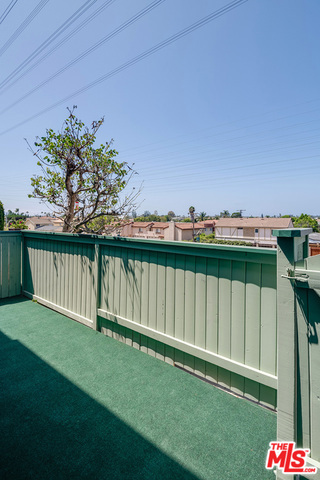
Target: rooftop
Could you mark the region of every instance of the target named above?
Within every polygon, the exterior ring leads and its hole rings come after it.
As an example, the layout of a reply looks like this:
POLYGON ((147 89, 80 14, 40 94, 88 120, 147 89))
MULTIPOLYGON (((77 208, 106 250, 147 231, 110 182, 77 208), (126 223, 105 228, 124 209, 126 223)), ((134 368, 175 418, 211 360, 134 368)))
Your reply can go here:
POLYGON ((264 470, 267 444, 276 438, 276 414, 218 389, 200 379, 100 333, 22 297, 0 300, 2 412, 7 414, 1 416, 2 462, 0 469, 2 478, 28 478, 45 480, 53 478, 96 478, 161 480, 258 479, 274 479, 273 471, 264 470))
POLYGON ((277 228, 289 228, 292 221, 291 218, 264 218, 259 217, 255 218, 222 218, 216 221, 216 227, 256 227, 277 228))

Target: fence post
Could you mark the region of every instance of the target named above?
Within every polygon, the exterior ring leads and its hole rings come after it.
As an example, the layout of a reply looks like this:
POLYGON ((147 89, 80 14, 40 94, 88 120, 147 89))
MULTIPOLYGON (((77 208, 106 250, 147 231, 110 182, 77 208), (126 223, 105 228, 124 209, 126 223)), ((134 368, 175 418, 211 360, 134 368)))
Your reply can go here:
POLYGON ((98 238, 95 242, 94 259, 94 266, 95 264, 94 270, 93 281, 95 281, 96 306, 93 327, 94 330, 99 330, 100 332, 100 327, 98 319, 98 310, 100 307, 100 296, 101 274, 101 265, 100 246, 98 238))
MULTIPOLYGON (((296 264, 303 261, 308 255, 308 234, 313 231, 310 229, 286 229, 282 230, 274 230, 273 235, 277 237, 277 301, 278 339, 277 343, 278 359, 278 395, 277 403, 278 407, 277 426, 277 440, 286 442, 291 441, 297 442, 297 362, 297 310, 299 307, 295 299, 295 290, 294 281, 289 279, 290 276, 294 276, 294 268, 296 264)), ((283 474, 278 469, 277 474, 277 479, 293 480, 293 475, 283 474)))

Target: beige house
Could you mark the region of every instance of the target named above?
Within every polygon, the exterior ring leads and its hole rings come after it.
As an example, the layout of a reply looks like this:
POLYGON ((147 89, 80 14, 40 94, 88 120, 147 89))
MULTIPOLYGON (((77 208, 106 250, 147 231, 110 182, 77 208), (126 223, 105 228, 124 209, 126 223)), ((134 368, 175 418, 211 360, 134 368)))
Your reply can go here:
MULTIPOLYGON (((191 222, 131 222, 121 228, 121 236, 128 237, 156 239, 162 239, 170 241, 185 241, 192 240, 193 236, 193 226, 191 222)), ((205 233, 208 234, 213 233, 215 221, 212 220, 208 221, 194 223, 194 229, 195 237, 201 233, 205 233)))
POLYGON ((121 228, 121 236, 128 237, 142 238, 159 239, 164 239, 168 236, 166 231, 169 227, 169 222, 131 222, 121 228))
POLYGON ((262 218, 222 218, 217 221, 215 227, 215 235, 217 239, 232 240, 237 240, 249 242, 256 246, 271 247, 275 247, 277 243, 276 237, 272 236, 272 229, 278 229, 293 228, 293 224, 291 218, 262 218))
MULTIPOLYGON (((190 222, 175 223, 174 237, 173 240, 180 241, 189 241, 193 239, 193 224, 190 222)), ((194 235, 197 236, 202 233, 206 233, 205 232, 204 222, 198 222, 194 224, 194 235)))
POLYGON ((30 230, 37 230, 41 229, 41 231, 62 231, 63 223, 61 219, 53 217, 43 216, 34 216, 36 217, 31 217, 26 220, 25 224, 27 225, 29 231, 30 230))

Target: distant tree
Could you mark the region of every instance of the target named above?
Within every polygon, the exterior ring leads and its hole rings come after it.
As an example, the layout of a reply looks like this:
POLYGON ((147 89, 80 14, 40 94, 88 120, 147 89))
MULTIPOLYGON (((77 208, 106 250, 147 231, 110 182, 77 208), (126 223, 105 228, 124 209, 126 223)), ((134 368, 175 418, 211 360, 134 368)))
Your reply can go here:
POLYGON ((14 212, 9 209, 7 213, 7 219, 8 223, 12 222, 13 221, 22 220, 26 220, 26 216, 27 217, 22 211, 21 214, 18 208, 14 210, 16 211, 14 212))
MULTIPOLYGON (((232 218, 240 218, 242 217, 241 212, 237 211, 235 213, 234 211, 231 215, 232 218)), ((227 210, 226 212, 229 214, 229 213, 227 210)), ((230 215, 225 215, 228 216, 230 215)))
POLYGON ((168 217, 166 216, 162 216, 151 214, 147 216, 141 216, 134 218, 134 221, 137 222, 166 222, 168 221, 168 217))
POLYGON ((160 216, 155 214, 152 214, 147 217, 148 221, 154 222, 158 222, 161 221, 161 217, 160 216))
POLYGON ((4 209, 3 204, 0 200, 0 231, 4 230, 4 209))
POLYGON ((167 214, 170 220, 174 217, 176 216, 174 212, 173 211, 169 211, 168 214, 167 214))
POLYGON ((312 228, 314 232, 319 232, 319 227, 317 221, 309 215, 305 214, 302 214, 294 220, 294 227, 297 228, 312 228))
POLYGON ((155 210, 153 214, 157 216, 159 215, 157 210, 155 210))
POLYGON ((151 214, 151 212, 146 210, 143 214, 142 217, 149 217, 151 214))
POLYGON ((204 221, 207 214, 205 213, 207 212, 200 212, 198 218, 200 221, 204 221))
POLYGON ((132 213, 132 218, 136 218, 137 216, 137 212, 134 210, 133 209, 131 215, 132 213))
POLYGON ((182 218, 182 222, 191 223, 191 219, 187 217, 183 219, 182 218))
POLYGON ((230 214, 228 210, 222 210, 224 211, 220 212, 220 217, 226 218, 231 216, 230 215, 230 214))

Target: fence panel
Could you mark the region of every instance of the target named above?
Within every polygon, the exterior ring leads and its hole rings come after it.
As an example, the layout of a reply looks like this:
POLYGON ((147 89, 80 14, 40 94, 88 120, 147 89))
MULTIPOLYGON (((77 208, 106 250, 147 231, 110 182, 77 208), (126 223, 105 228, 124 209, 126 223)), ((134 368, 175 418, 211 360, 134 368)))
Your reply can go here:
POLYGON ((21 232, 0 232, 0 298, 12 297, 21 294, 21 232))
POLYGON ((100 243, 101 259, 101 284, 99 316, 100 325, 103 333, 135 346, 152 355, 187 369, 237 393, 272 407, 276 404, 277 371, 276 344, 276 250, 182 244, 177 242, 157 242, 114 240, 113 245, 100 243))
POLYGON ((95 244, 81 241, 76 237, 61 235, 54 236, 51 234, 27 232, 23 234, 24 240, 23 250, 24 254, 23 269, 24 273, 23 282, 23 293, 60 312, 72 317, 76 320, 94 328, 96 322, 97 294, 98 279, 97 274, 97 262, 95 256, 95 244))

